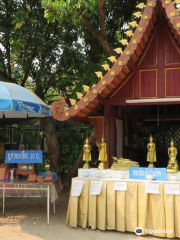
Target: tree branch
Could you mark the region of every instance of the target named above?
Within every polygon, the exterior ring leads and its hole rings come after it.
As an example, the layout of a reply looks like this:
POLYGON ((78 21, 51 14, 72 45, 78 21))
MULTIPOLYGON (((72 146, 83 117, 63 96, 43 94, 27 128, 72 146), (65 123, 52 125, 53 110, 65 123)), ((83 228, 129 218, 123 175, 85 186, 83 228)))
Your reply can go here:
POLYGON ((107 37, 102 36, 101 32, 97 32, 94 28, 89 22, 87 19, 83 19, 81 20, 84 27, 97 39, 109 57, 110 56, 114 55, 114 52, 112 48, 109 44, 106 38, 107 37))
POLYGON ((24 74, 24 76, 21 82, 21 86, 23 86, 24 87, 29 76, 29 75, 31 68, 33 60, 36 56, 36 48, 33 52, 32 50, 32 53, 29 59, 27 60, 25 69, 24 74))
POLYGON ((8 74, 8 78, 11 79, 11 68, 10 53, 10 47, 9 36, 8 38, 8 42, 6 42, 6 51, 7 65, 8 74))
POLYGON ((8 77, 5 64, 4 59, 3 53, 1 49, 0 50, 0 61, 3 71, 4 72, 1 72, 2 77, 7 78, 8 78, 8 77))
POLYGON ((98 0, 99 17, 99 21, 101 34, 105 39, 107 37, 106 32, 105 16, 104 5, 105 1, 103 0, 98 0))

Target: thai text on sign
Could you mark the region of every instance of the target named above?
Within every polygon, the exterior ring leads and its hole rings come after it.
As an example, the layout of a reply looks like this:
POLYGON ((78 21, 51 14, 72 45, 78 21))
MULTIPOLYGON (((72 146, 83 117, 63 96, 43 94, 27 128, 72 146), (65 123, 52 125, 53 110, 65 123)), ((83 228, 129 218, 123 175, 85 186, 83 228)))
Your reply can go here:
POLYGON ((166 178, 167 173, 166 172, 166 168, 153 168, 137 167, 130 167, 130 171, 129 176, 130 179, 139 179, 144 180, 148 179, 145 177, 148 175, 153 175, 154 178, 152 179, 157 180, 161 180, 165 181, 167 177, 166 178))
POLYGON ((43 158, 43 154, 41 150, 11 150, 7 150, 5 153, 5 163, 9 164, 12 163, 42 163, 43 158))

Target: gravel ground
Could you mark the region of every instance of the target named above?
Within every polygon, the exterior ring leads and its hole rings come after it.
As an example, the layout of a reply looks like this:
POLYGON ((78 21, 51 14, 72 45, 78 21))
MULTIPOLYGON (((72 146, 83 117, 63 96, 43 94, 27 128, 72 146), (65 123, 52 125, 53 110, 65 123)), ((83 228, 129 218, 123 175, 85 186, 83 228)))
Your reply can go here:
POLYGON ((154 239, 159 240, 162 238, 146 237, 139 237, 132 233, 122 233, 114 231, 103 231, 78 228, 72 228, 66 225, 66 215, 68 200, 68 194, 63 193, 57 202, 56 207, 56 215, 50 214, 50 226, 47 226, 46 221, 46 199, 18 198, 6 198, 6 212, 3 216, 2 211, 2 205, 0 205, 0 240, 57 240, 61 239, 68 240, 120 240, 128 239, 131 240, 143 240, 148 239, 152 240, 154 239))

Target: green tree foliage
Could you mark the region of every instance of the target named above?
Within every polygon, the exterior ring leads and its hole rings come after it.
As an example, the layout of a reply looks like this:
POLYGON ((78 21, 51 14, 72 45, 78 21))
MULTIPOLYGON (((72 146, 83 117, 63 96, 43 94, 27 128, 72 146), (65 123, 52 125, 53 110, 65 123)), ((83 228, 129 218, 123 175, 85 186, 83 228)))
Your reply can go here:
POLYGON ((58 24, 57 22, 48 24, 46 19, 44 17, 44 10, 41 6, 39 1, 34 0, 22 1, 11 0, 9 1, 3 0, 0 4, 0 31, 1 37, 0 42, 1 46, 0 55, 0 74, 11 81, 18 83, 23 86, 28 85, 42 98, 44 99, 47 93, 57 92, 68 97, 78 82, 82 82, 82 67, 86 61, 86 57, 82 50, 82 46, 77 42, 78 38, 70 23, 65 25, 58 24))
MULTIPOLYGON (((44 10, 41 6, 40 2, 35 0, 20 1, 16 0, 2 0, 0 3, 0 76, 6 78, 8 81, 18 83, 19 85, 29 87, 40 97, 45 100, 57 99, 57 95, 62 95, 68 98, 75 94, 75 88, 79 88, 78 91, 81 91, 82 80, 84 71, 88 61, 85 53, 83 44, 78 42, 78 37, 71 24, 62 25, 57 23, 48 23, 44 16, 44 10)), ((53 129, 48 130, 50 122, 48 122, 47 126, 43 127, 46 133, 55 137, 56 132, 53 134, 53 129)), ((54 167, 60 159, 57 153, 57 160, 54 160, 54 167)), ((55 152, 56 154, 60 149, 58 143, 55 152)), ((80 147, 78 141, 76 146, 80 147)), ((50 135, 48 139, 53 139, 50 135)), ((54 122, 51 121, 54 126, 54 122)), ((63 156, 63 151, 61 155, 63 156)))
MULTIPOLYGON (((123 1, 115 0, 67 0, 41 0, 42 4, 45 9, 45 16, 49 22, 54 22, 58 21, 62 24, 70 20, 76 30, 79 30, 82 38, 85 38, 86 42, 92 47, 93 37, 97 40, 96 45, 101 50, 97 52, 102 55, 102 48, 108 56, 114 54, 113 49, 117 44, 117 42, 121 37, 123 33, 123 29, 128 26, 126 24, 132 17, 132 13, 136 10, 136 6, 140 1, 136 0, 137 1, 121 0, 123 1)), ((140 2, 146 2, 143 0, 140 2)))
POLYGON ((60 173, 67 172, 73 165, 78 156, 80 150, 84 143, 84 138, 85 138, 91 134, 92 129, 90 126, 81 124, 82 123, 75 123, 70 121, 68 122, 63 122, 61 126, 62 127, 57 126, 57 133, 59 141, 59 146, 61 150, 62 154, 63 164, 56 170, 60 173))
MULTIPOLYGON (((99 0, 44 0, 40 1, 34 0, 0 0, 0 76, 5 78, 11 81, 30 88, 40 97, 45 101, 54 100, 59 98, 59 94, 68 98, 76 98, 76 91, 82 92, 82 84, 92 85, 98 81, 94 73, 106 59, 108 55, 114 54, 113 49, 119 44, 118 40, 122 35, 124 24, 131 18, 132 14, 135 10, 135 6, 138 1, 99 0)), ((83 131, 73 130, 73 126, 65 128, 62 123, 62 127, 58 127, 58 136, 61 149, 66 152, 61 154, 64 159, 68 157, 67 148, 63 146, 63 139, 60 135, 63 135, 66 140, 70 136, 76 136, 75 139, 81 139, 83 131)), ((72 153, 72 159, 76 157, 77 151, 82 143, 82 141, 75 141, 77 145, 70 144, 68 148, 69 154, 72 153), (76 150, 76 155, 71 151, 71 145, 76 150)), ((72 165, 73 160, 69 161, 72 165)))

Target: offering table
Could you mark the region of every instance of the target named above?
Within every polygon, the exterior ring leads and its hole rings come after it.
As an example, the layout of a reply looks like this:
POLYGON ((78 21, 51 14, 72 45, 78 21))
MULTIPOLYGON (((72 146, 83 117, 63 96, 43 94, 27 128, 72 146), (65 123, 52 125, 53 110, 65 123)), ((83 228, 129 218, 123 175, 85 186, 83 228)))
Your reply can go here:
POLYGON ((2 196, 3 202, 2 207, 3 205, 3 214, 5 211, 5 198, 8 197, 46 197, 47 199, 47 224, 49 225, 50 202, 53 203, 53 211, 55 215, 55 201, 57 200, 58 196, 57 190, 59 179, 57 179, 52 182, 27 182, 27 180, 18 180, 4 181, 0 181, 0 196, 2 196))
POLYGON ((127 231, 134 232, 137 227, 141 227, 143 230, 143 234, 150 234, 155 236, 172 238, 176 237, 180 238, 180 194, 165 194, 165 184, 180 185, 180 182, 170 181, 159 181, 136 180, 112 178, 107 179, 73 178, 77 180, 83 180, 83 184, 82 191, 79 197, 70 195, 67 216, 67 224, 73 227, 80 226, 84 228, 90 227, 91 229, 110 230, 115 230, 123 232, 127 231), (102 188, 99 195, 91 195, 91 181, 95 181, 93 180, 102 181, 102 188), (146 193, 147 183, 157 184, 159 187, 159 194, 146 193), (126 191, 115 191, 114 186, 115 182, 127 183, 127 187, 126 191), (151 230, 151 232, 147 232, 146 230, 151 230))

